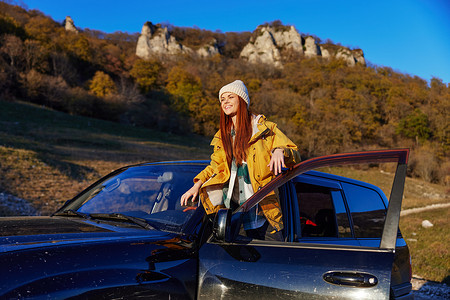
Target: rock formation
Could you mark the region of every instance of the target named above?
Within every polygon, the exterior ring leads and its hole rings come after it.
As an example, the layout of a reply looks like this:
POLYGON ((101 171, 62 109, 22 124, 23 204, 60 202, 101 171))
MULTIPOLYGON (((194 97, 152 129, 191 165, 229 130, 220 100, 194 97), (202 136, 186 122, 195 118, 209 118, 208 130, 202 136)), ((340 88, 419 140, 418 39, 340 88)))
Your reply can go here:
POLYGON ((335 56, 338 59, 342 59, 350 66, 354 66, 356 62, 351 52, 348 48, 340 48, 337 52, 335 56))
POLYGON ((202 46, 196 51, 188 47, 183 45, 176 40, 174 36, 171 35, 167 27, 162 27, 158 25, 154 25, 150 22, 146 22, 143 26, 141 33, 138 39, 136 50, 136 55, 141 58, 147 59, 154 55, 160 56, 161 55, 175 55, 184 54, 197 55, 204 58, 213 56, 219 53, 219 48, 217 44, 217 40, 213 39, 208 43, 202 46))
POLYGON ((281 54, 284 49, 290 49, 297 53, 301 54, 308 58, 315 57, 321 57, 325 59, 330 59, 333 57, 337 59, 342 59, 350 66, 354 66, 356 63, 365 65, 364 55, 362 50, 351 50, 346 47, 333 45, 318 45, 314 37, 310 36, 303 38, 293 26, 277 26, 277 28, 267 25, 258 27, 250 41, 242 50, 240 57, 245 59, 252 63, 263 63, 270 64, 276 67, 282 67, 282 56, 281 54))
POLYGON ((66 16, 65 20, 63 22, 63 26, 64 26, 66 31, 78 33, 79 32, 77 28, 75 27, 73 19, 69 16, 66 16))
MULTIPOLYGON (((350 50, 349 48, 332 44, 319 44, 313 36, 307 36, 303 37, 293 26, 284 26, 278 23, 274 26, 268 25, 260 25, 254 32, 248 43, 242 50, 239 57, 251 63, 262 63, 271 65, 281 68, 283 56, 286 50, 302 55, 308 58, 319 57, 326 59, 330 59, 334 58, 344 60, 348 66, 353 66, 359 64, 365 65, 365 61, 363 51, 359 49, 355 50, 350 50)), ((154 25, 150 22, 146 22, 143 26, 142 31, 137 43, 136 51, 136 55, 141 58, 147 59, 154 55, 176 55, 183 54, 196 55, 200 57, 205 58, 220 54, 220 51, 217 40, 213 39, 208 43, 194 50, 181 44, 170 33, 167 27, 163 27, 159 25, 154 25)), ((73 24, 71 20, 66 22, 66 30, 67 28, 67 23, 73 24)))
POLYGON ((255 39, 250 41, 243 49, 240 54, 240 57, 245 58, 252 63, 259 63, 272 64, 277 67, 281 67, 281 56, 274 38, 271 31, 271 28, 263 27, 259 35, 255 39))
POLYGON ((318 56, 319 52, 319 49, 314 38, 310 36, 309 36, 305 38, 305 51, 304 53, 306 57, 313 57, 318 56))
POLYGON ((211 57, 220 53, 217 41, 216 39, 212 39, 211 42, 199 48, 196 52, 199 56, 204 58, 211 57))
POLYGON ((260 26, 250 41, 243 49, 240 54, 240 58, 244 58, 253 63, 262 63, 271 64, 277 67, 281 67, 281 49, 291 49, 295 52, 303 54, 303 43, 301 35, 296 30, 293 26, 287 27, 283 27, 280 31, 270 26, 260 26))
POLYGON ((289 29, 286 27, 283 28, 283 30, 272 30, 271 33, 273 37, 276 42, 277 46, 283 48, 287 49, 291 49, 299 53, 303 53, 303 40, 301 36, 297 31, 294 26, 290 26, 289 29))
POLYGON ((360 49, 351 50, 347 47, 330 44, 325 44, 320 46, 321 53, 323 58, 328 58, 334 57, 337 59, 341 59, 346 62, 348 66, 353 66, 357 64, 366 65, 364 55, 362 50, 360 49))
POLYGON ((320 48, 320 52, 322 56, 322 58, 326 59, 330 59, 331 57, 330 53, 329 53, 328 49, 327 49, 321 45, 319 48, 320 48))
POLYGON ((366 64, 363 51, 360 49, 356 49, 352 51, 354 58, 356 61, 356 63, 361 64, 365 66, 366 64))
POLYGON ((151 22, 146 22, 143 26, 142 31, 137 43, 136 54, 138 57, 146 59, 150 58, 153 55, 172 55, 192 53, 192 49, 185 47, 181 44, 177 42, 175 38, 171 36, 167 28, 153 25, 151 22))

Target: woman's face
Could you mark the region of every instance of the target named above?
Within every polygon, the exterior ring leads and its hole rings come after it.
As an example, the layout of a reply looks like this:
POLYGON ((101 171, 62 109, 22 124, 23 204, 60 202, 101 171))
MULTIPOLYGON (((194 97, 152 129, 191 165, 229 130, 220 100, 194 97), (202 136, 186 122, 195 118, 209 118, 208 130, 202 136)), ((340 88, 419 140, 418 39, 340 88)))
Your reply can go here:
POLYGON ((232 117, 236 115, 238 110, 239 103, 239 99, 238 95, 235 94, 230 92, 226 92, 221 95, 221 107, 225 114, 232 117))

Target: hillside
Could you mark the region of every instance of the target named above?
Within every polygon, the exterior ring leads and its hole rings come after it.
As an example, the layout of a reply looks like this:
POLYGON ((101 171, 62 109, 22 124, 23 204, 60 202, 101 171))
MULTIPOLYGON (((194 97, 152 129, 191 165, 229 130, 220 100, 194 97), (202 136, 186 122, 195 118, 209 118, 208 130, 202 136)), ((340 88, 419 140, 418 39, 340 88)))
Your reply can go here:
POLYGON ((69 29, 39 12, 0 2, 0 97, 12 101, 19 99, 75 115, 79 115, 174 133, 194 133, 210 137, 217 129, 219 110, 217 92, 221 86, 238 78, 246 83, 250 93, 252 111, 264 114, 278 125, 299 147, 304 158, 333 153, 365 149, 407 147, 412 149, 408 175, 433 183, 444 185, 449 184, 450 108, 450 87, 435 77, 429 83, 418 77, 396 72, 388 66, 376 66, 364 60, 360 49, 348 49, 330 41, 322 42, 320 38, 301 34, 294 28, 277 21, 261 25, 253 33, 216 33, 195 28, 182 28, 160 24, 148 25, 148 45, 154 50, 161 45, 168 48, 171 40, 182 49, 189 48, 194 51, 207 47, 212 55, 193 55, 189 52, 166 54, 153 51, 143 59, 135 55, 140 36, 119 32, 107 34, 91 29, 77 30, 69 29), (218 51, 208 48, 214 39, 218 51), (273 53, 273 61, 262 59, 273 53), (353 59, 354 65, 349 65, 348 57, 353 59), (156 37, 164 43, 156 45, 156 37))
MULTIPOLYGON (((197 159, 209 159, 210 152, 209 139, 194 135, 177 135, 79 116, 74 116, 26 103, 0 101, 0 175, 0 193, 4 192, 29 201, 40 214, 48 214, 99 178, 118 168, 126 165, 144 162, 197 159)), ((3 208, 3 214, 7 213, 7 208, 3 208)))

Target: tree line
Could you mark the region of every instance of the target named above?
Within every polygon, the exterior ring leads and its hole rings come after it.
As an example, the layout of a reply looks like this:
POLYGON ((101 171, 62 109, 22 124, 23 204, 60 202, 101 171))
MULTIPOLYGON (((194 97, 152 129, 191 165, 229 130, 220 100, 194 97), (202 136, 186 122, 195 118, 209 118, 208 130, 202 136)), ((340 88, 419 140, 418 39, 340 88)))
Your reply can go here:
MULTIPOLYGON (((239 59, 239 53, 251 37, 250 32, 234 33, 213 32, 196 28, 183 28, 167 25, 178 40, 193 48, 213 38, 218 42, 222 54, 207 58, 188 56, 156 57, 145 61, 136 57, 135 50, 138 34, 119 32, 109 34, 87 28, 79 33, 67 32, 62 25, 36 10, 29 10, 0 1, 0 98, 9 101, 21 100, 40 104, 60 111, 177 133, 193 133, 212 136, 218 128, 219 104, 217 94, 221 86, 236 79, 244 80, 249 90, 252 112, 264 114, 278 125, 299 147, 303 158, 340 152, 368 149, 406 147, 413 149, 408 173, 428 181, 449 184, 450 107, 450 87, 437 77, 428 82, 421 78, 397 72, 390 67, 373 65, 348 67, 344 61, 334 59, 308 58, 283 50, 283 69, 278 69, 268 65, 253 65, 239 59)), ((284 26, 277 21, 271 25, 284 26)))

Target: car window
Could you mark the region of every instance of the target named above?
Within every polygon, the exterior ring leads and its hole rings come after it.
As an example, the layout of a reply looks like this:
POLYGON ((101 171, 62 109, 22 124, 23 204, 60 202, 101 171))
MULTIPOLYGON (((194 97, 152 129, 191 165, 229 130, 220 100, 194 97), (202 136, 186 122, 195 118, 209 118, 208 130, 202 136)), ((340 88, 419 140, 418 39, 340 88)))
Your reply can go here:
MULTIPOLYGON (((80 212, 97 213, 121 213, 129 211, 142 211, 148 213, 152 213, 160 202, 156 201, 158 196, 162 197, 160 191, 164 183, 158 182, 157 177, 146 176, 134 177, 127 177, 119 175, 107 182, 99 189, 98 193, 94 193, 95 197, 90 198, 89 201, 85 202, 79 210, 80 212)), ((162 201, 161 209, 157 211, 167 210, 167 201, 162 201)))
POLYGON ((338 237, 338 226, 335 209, 333 203, 331 188, 300 182, 296 182, 294 185, 296 190, 299 209, 301 229, 301 237, 338 237))
POLYGON ((119 214, 143 219, 156 229, 179 232, 188 221, 195 210, 180 206, 181 195, 192 185, 192 181, 202 166, 175 165, 154 165, 130 167, 99 182, 74 199, 67 205, 66 210, 75 210, 80 213, 87 214, 94 218, 100 215, 119 214))
POLYGON ((352 235, 347 213, 342 196, 341 191, 335 188, 301 182, 294 182, 296 192, 300 216, 301 232, 301 237, 304 238, 347 237, 351 237, 352 235))
POLYGON ((343 182, 342 185, 345 193, 345 197, 352 217, 354 233, 356 238, 381 238, 385 218, 386 208, 380 195, 377 191, 369 188, 353 184, 343 182))
POLYGON ((340 190, 330 190, 331 195, 333 199, 333 203, 335 208, 336 215, 338 227, 338 236, 341 238, 345 238, 352 237, 351 227, 350 224, 347 211, 344 202, 342 195, 342 191, 340 190))

